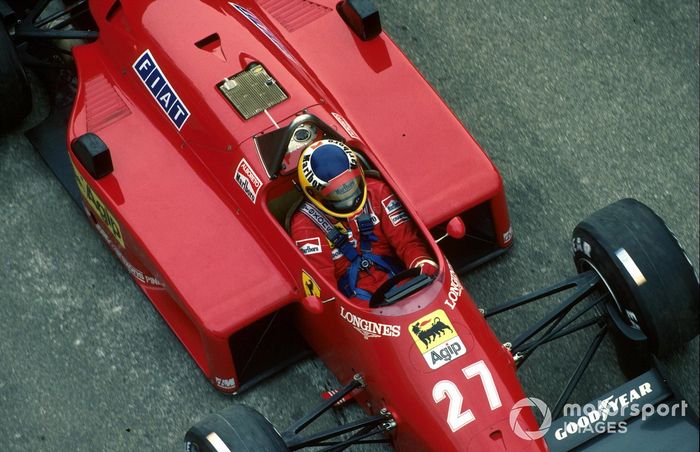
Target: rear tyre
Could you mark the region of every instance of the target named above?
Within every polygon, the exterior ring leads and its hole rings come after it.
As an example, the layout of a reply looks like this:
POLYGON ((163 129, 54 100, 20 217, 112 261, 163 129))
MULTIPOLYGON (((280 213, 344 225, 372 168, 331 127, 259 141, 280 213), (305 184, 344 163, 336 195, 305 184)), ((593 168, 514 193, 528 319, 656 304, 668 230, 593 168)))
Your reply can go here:
POLYGON ((13 128, 19 124, 21 120, 29 114, 32 104, 31 93, 28 81, 20 62, 13 44, 2 21, 0 21, 0 130, 7 130, 13 128))
POLYGON ((219 445, 223 444, 233 451, 243 451, 288 452, 287 447, 279 434, 268 420, 255 410, 243 405, 234 405, 217 413, 211 414, 190 428, 184 438, 186 452, 216 452, 224 449, 219 445))
MULTIPOLYGON (((698 281, 692 266, 676 238, 661 219, 648 207, 633 199, 623 199, 594 213, 577 225, 573 233, 574 260, 579 272, 594 269, 601 276, 612 296, 606 306, 619 354, 628 360, 633 352, 639 361, 650 362, 651 353, 664 357, 682 346, 698 334, 698 281)), ((633 365, 628 366, 633 374, 640 370, 633 365)))

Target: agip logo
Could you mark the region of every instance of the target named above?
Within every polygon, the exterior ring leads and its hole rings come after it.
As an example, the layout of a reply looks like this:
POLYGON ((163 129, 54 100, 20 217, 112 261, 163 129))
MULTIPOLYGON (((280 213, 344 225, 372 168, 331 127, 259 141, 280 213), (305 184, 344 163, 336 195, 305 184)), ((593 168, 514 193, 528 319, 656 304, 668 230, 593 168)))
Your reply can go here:
POLYGON ((457 358, 467 353, 466 347, 461 339, 446 314, 442 309, 438 309, 410 324, 409 329, 410 334, 427 363, 431 369, 437 369, 457 358))

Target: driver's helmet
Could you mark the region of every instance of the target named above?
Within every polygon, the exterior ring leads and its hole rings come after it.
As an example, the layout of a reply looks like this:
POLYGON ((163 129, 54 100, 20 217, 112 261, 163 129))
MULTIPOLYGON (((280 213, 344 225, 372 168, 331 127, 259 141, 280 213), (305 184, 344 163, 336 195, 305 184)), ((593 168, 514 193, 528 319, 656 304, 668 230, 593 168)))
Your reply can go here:
POLYGON ((342 218, 352 217, 362 210, 367 196, 366 186, 363 173, 355 154, 349 147, 340 141, 326 139, 315 142, 307 147, 301 154, 298 165, 298 175, 302 191, 308 200, 324 212, 335 217, 342 218))

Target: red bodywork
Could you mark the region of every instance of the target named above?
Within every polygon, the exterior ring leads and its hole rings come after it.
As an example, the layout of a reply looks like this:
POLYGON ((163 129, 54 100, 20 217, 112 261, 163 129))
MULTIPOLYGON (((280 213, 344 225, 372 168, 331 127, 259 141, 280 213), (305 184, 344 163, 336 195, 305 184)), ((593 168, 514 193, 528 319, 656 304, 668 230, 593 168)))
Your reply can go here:
MULTIPOLYGON (((164 0, 138 1, 91 0, 90 7, 101 32, 98 41, 73 49, 80 81, 68 133, 69 142, 88 131, 97 134, 109 146, 114 169, 110 175, 95 181, 71 153, 86 209, 97 228, 215 386, 223 392, 235 392, 239 386, 236 364, 229 342, 233 333, 286 306, 293 305, 303 337, 342 383, 360 372, 368 386, 357 399, 372 414, 386 407, 398 422, 391 435, 397 448, 407 450, 545 450, 544 442, 519 439, 509 425, 510 408, 524 395, 515 374, 512 356, 498 341, 430 236, 430 229, 485 202, 499 247, 510 246, 510 229, 501 178, 490 160, 425 80, 385 34, 364 43, 341 19, 332 0, 237 2, 255 17, 247 17, 227 1, 164 0), (432 285, 390 307, 374 309, 351 303, 312 269, 270 209, 292 189, 292 175, 270 179, 252 137, 285 125, 305 109, 328 124, 368 157, 399 196, 439 258, 440 274, 432 285), (285 90, 289 99, 245 121, 215 87, 225 78, 237 74, 253 62, 261 63, 285 90), (190 115, 179 130, 138 76, 133 64, 148 50, 190 115), (433 326, 441 308, 467 352, 453 359, 443 355, 440 367, 431 370, 419 340, 410 333, 416 322, 421 331, 433 326), (336 298, 318 315, 302 308, 298 302, 304 296, 303 271, 317 282, 322 299, 336 298), (233 179, 243 160, 254 202, 233 179), (486 368, 495 385, 490 390, 486 368)), ((519 418, 525 430, 537 430, 537 423, 528 409, 519 418)), ((445 329, 428 340, 430 346, 449 336, 445 329)))

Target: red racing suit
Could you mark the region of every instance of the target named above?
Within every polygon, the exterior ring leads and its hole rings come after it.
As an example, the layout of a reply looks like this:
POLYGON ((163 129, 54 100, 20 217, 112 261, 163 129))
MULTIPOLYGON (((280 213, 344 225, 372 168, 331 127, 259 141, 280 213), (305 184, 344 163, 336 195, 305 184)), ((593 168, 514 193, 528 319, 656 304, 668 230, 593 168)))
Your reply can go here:
MULTIPOLYGON (((398 257, 407 269, 426 259, 433 259, 413 222, 405 211, 399 199, 385 183, 377 179, 366 178, 367 200, 370 215, 374 224, 373 232, 378 239, 372 243, 371 253, 386 257, 398 257)), ((292 219, 291 226, 291 235, 296 244, 321 274, 330 281, 337 281, 349 270, 350 262, 338 249, 333 248, 322 230, 302 212, 296 211, 292 219)), ((372 293, 388 278, 387 273, 373 266, 367 271, 360 271, 356 286, 372 293)), ((358 215, 347 219, 340 219, 328 216, 329 220, 335 225, 338 230, 346 234, 356 250, 360 252, 360 234, 356 220, 358 215)))

